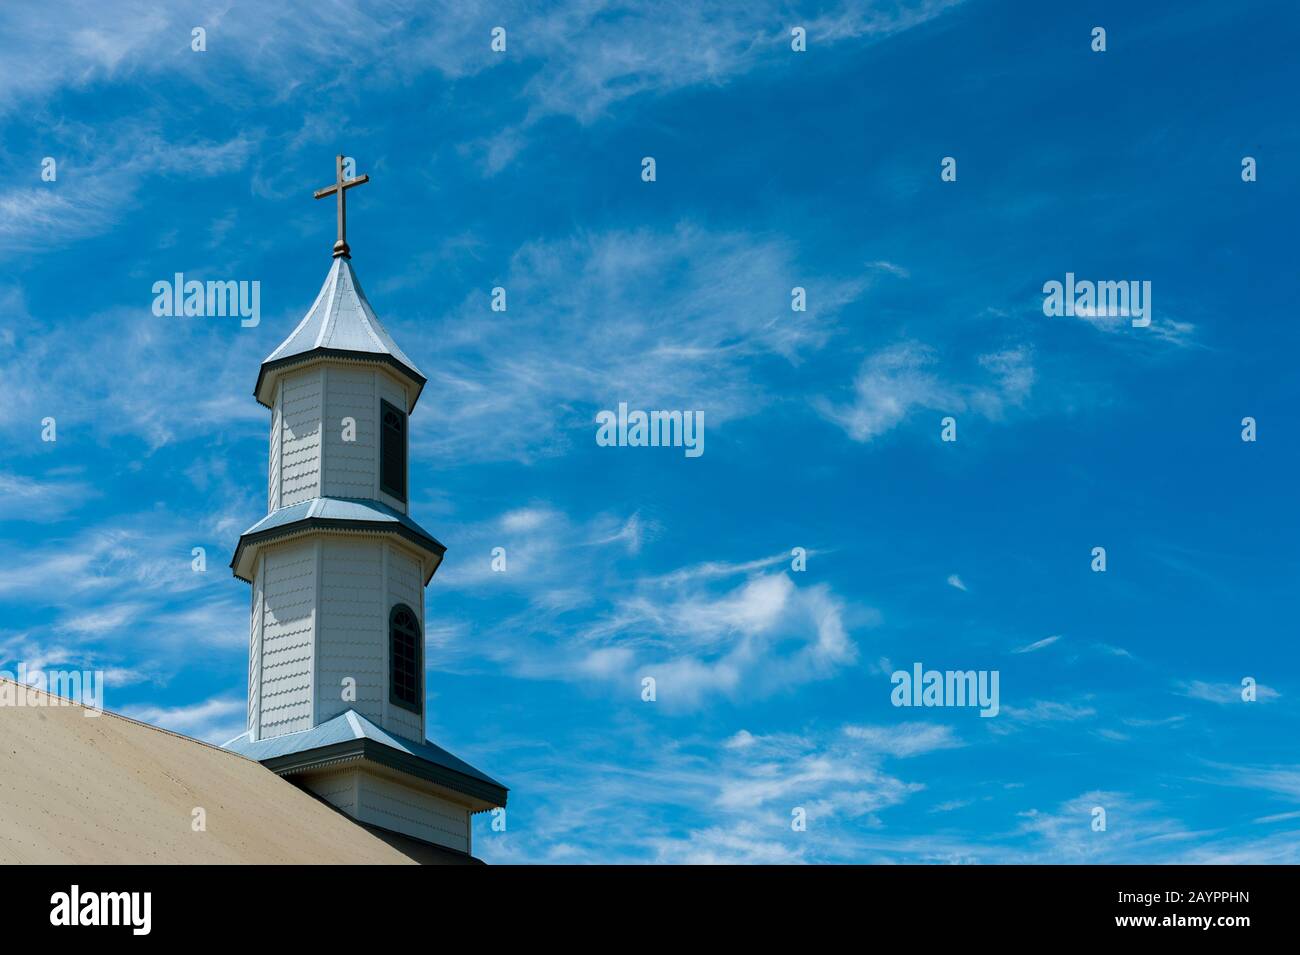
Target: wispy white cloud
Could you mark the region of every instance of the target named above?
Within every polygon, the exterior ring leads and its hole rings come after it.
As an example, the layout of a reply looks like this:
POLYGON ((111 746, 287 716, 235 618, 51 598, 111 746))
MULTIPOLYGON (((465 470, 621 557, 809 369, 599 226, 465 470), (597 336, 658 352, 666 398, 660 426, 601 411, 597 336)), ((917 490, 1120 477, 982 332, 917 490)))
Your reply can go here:
POLYGON ((680 8, 672 18, 663 18, 652 8, 589 2, 575 4, 553 16, 541 30, 550 57, 529 82, 526 90, 533 102, 532 115, 560 113, 587 123, 604 113, 613 103, 647 92, 664 93, 692 86, 718 86, 790 51, 790 28, 802 24, 813 47, 885 37, 929 20, 954 3, 949 0, 927 0, 890 4, 849 0, 828 5, 816 15, 795 20, 781 6, 763 1, 739 6, 707 2, 680 8))
POLYGON ((141 282, 139 307, 114 307, 78 320, 44 327, 23 316, 13 323, 14 337, 9 347, 0 346, 0 427, 14 442, 26 442, 33 454, 42 447, 38 422, 52 415, 63 438, 79 429, 100 440, 126 435, 136 436, 152 450, 179 439, 244 428, 250 433, 266 433, 266 412, 247 397, 248 383, 263 358, 264 339, 238 328, 238 320, 162 318, 151 315, 148 282, 141 282), (186 375, 175 374, 177 354, 185 354, 186 375), (236 331, 219 327, 218 322, 235 322, 236 331), (78 382, 75 390, 62 386, 67 382, 78 382))
POLYGON ((967 586, 957 574, 953 574, 948 576, 946 581, 948 585, 964 592, 968 590, 967 586))
MULTIPOLYGON (((521 78, 508 91, 518 102, 517 119, 494 136, 474 142, 488 173, 499 170, 522 150, 527 129, 548 116, 568 116, 586 125, 607 114, 612 106, 633 96, 669 94, 686 88, 719 87, 760 67, 788 64, 791 16, 781 4, 768 0, 741 6, 712 2, 682 7, 666 18, 655 7, 595 0, 570 0, 543 8, 511 1, 488 10, 476 3, 420 3, 413 0, 377 0, 363 8, 343 0, 313 0, 219 10, 205 3, 151 4, 129 0, 111 5, 82 0, 45 9, 9 4, 0 13, 0 36, 12 38, 0 46, 0 113, 64 90, 150 81, 160 75, 236 105, 252 98, 279 102, 293 95, 357 95, 343 80, 364 74, 369 91, 407 83, 425 72, 461 80, 510 63, 521 78), (508 53, 500 56, 489 49, 490 27, 507 25, 508 53), (191 28, 207 30, 208 54, 191 52, 191 28)), ((882 39, 932 19, 958 0, 839 0, 800 20, 813 49, 882 39)))
POLYGON ((94 485, 78 476, 52 475, 42 478, 0 472, 0 520, 17 520, 47 522, 54 521, 77 509, 99 495, 94 485))
MULTIPOLYGON (((1195 343, 1196 327, 1193 323, 1160 314, 1150 315, 1150 325, 1139 332, 1166 344, 1181 347, 1190 347, 1195 343)), ((1097 330, 1112 335, 1132 331, 1132 317, 1094 307, 1081 309, 1076 306, 1075 316, 1097 330)))
POLYGON ((1186 717, 1182 715, 1174 715, 1169 717, 1157 718, 1140 718, 1132 717, 1121 720, 1125 725, 1136 728, 1153 728, 1177 726, 1185 722, 1186 717))
MULTIPOLYGON (((416 455, 469 464, 486 460, 531 460, 563 454, 577 441, 595 441, 595 413, 626 401, 632 407, 702 411, 708 435, 791 399, 754 368, 772 358, 795 366, 824 347, 837 330, 840 311, 870 287, 870 276, 833 277, 810 275, 793 242, 778 237, 711 231, 684 224, 669 230, 611 231, 529 242, 516 251, 502 280, 510 295, 510 311, 494 314, 477 292, 440 320, 404 323, 400 314, 384 318, 412 354, 438 354, 429 385, 440 396, 424 426, 412 431, 416 455), (799 273, 811 296, 807 314, 789 311, 789 285, 772 277, 799 273)), ((266 354, 277 327, 290 328, 292 317, 263 316, 259 331, 234 328, 218 319, 158 318, 149 311, 148 283, 142 280, 139 306, 121 306, 46 329, 26 315, 18 288, 0 288, 17 310, 8 342, 0 342, 0 430, 38 442, 31 423, 56 411, 60 429, 91 426, 98 439, 134 435, 153 448, 217 431, 263 435, 267 416, 247 395, 249 376, 266 354), (186 355, 188 375, 173 374, 175 355, 186 355), (74 392, 54 386, 61 380, 81 383, 74 392)), ((625 528, 632 542, 653 527, 635 524, 625 528)))
POLYGON ((1036 700, 1024 708, 1005 704, 1001 705, 1000 718, 988 721, 990 730, 995 733, 1003 733, 1017 727, 1061 723, 1071 723, 1093 717, 1097 712, 1094 707, 1054 701, 1036 700))
MULTIPOLYGON (((1148 857, 1184 833, 1179 823, 1159 816, 1153 803, 1140 803, 1123 794, 1090 792, 1048 811, 1021 809, 1013 829, 989 829, 973 840, 935 831, 913 834, 893 829, 900 811, 926 787, 900 776, 889 761, 942 752, 960 744, 947 726, 907 722, 892 726, 841 726, 836 729, 762 733, 742 729, 721 740, 673 737, 671 742, 635 731, 602 734, 600 749, 617 748, 632 755, 613 764, 589 753, 571 761, 546 749, 535 778, 545 810, 528 829, 506 840, 485 837, 476 844, 492 861, 633 861, 673 863, 972 862, 1118 861, 1148 857), (617 806, 618 831, 593 832, 591 822, 607 807, 617 806), (1111 833, 1092 833, 1091 810, 1100 802, 1108 810, 1111 833), (582 807, 570 806, 573 790, 585 793, 582 807), (801 832, 791 825, 801 813, 807 825, 801 832), (618 833, 635 831, 636 839, 622 839, 618 833)), ((1022 803, 1022 795, 1003 797, 999 791, 939 801, 929 812, 948 812, 1001 797, 1022 803)))
MULTIPOLYGON (((579 522, 546 503, 523 504, 492 518, 464 527, 448 525, 449 539, 455 539, 460 559, 448 562, 437 577, 440 586, 467 593, 517 593, 553 603, 556 592, 572 592, 571 583, 582 589, 592 582, 580 580, 583 572, 597 572, 599 563, 610 560, 611 555, 636 556, 646 536, 655 533, 655 524, 632 514, 601 513, 579 522), (492 554, 499 547, 504 552, 498 562, 492 554)), ((591 602, 590 594, 577 602, 583 606, 591 602)))
MULTIPOLYGON (((670 710, 695 709, 716 698, 757 699, 834 675, 857 660, 857 646, 846 622, 849 606, 826 582, 802 584, 802 574, 788 572, 788 553, 749 560, 705 562, 651 575, 619 562, 637 559, 646 525, 633 515, 600 514, 578 521, 545 503, 534 503, 467 527, 450 526, 447 536, 468 557, 440 572, 438 583, 468 599, 508 595, 513 600, 484 606, 472 626, 494 636, 469 647, 448 647, 445 659, 489 658, 522 676, 600 684, 617 693, 640 692, 642 680, 651 676, 657 685, 657 705, 670 710), (492 548, 505 549, 505 571, 492 570, 492 548)), ((877 617, 872 609, 853 607, 854 620, 869 626, 877 617)))
POLYGON ((931 813, 939 813, 952 812, 964 808, 973 804, 973 800, 961 799, 943 801, 935 805, 928 810, 931 813))
POLYGON ((116 659, 82 645, 37 640, 32 633, 22 632, 0 637, 0 668, 16 676, 21 665, 29 675, 54 669, 101 672, 106 685, 111 688, 118 688, 146 682, 160 683, 158 675, 145 668, 120 665, 116 659))
POLYGON ((51 132, 46 148, 57 163, 57 180, 49 183, 39 182, 34 172, 29 180, 9 180, 0 191, 0 251, 56 250, 72 241, 108 231, 135 202, 137 194, 153 177, 182 174, 191 179, 227 173, 245 166, 254 151, 254 139, 248 133, 220 143, 197 138, 180 141, 166 141, 148 124, 128 120, 90 129, 62 126, 51 132))
POLYGON ((861 742, 872 750, 898 757, 918 755, 938 750, 957 747, 962 744, 954 737, 951 727, 941 724, 919 723, 905 723, 893 726, 846 726, 843 731, 850 737, 861 742))
MULTIPOLYGON (((204 586, 205 576, 192 571, 190 553, 195 537, 192 527, 187 532, 182 520, 170 527, 151 514, 135 518, 126 516, 111 524, 92 526, 73 537, 48 539, 37 546, 0 547, 0 559, 9 569, 0 578, 0 600, 25 600, 36 607, 64 607, 77 615, 86 609, 86 595, 96 594, 129 606, 149 594, 180 595, 204 586), (119 598, 118 594, 132 594, 127 598, 119 598)), ((95 609, 105 612, 102 604, 95 609)))
POLYGON ((123 709, 123 715, 189 736, 220 745, 240 734, 246 727, 246 706, 243 698, 228 696, 217 696, 194 704, 170 707, 144 704, 131 705, 123 709))
POLYGON ((106 605, 87 610, 68 617, 59 626, 59 630, 77 635, 97 636, 121 629, 138 617, 145 608, 142 604, 126 602, 106 605))
POLYGON ((181 668, 193 663, 196 646, 209 654, 233 653, 238 660, 247 647, 247 595, 231 585, 219 558, 206 574, 193 571, 191 548, 195 543, 194 529, 180 516, 121 515, 111 524, 93 526, 77 535, 14 547, 0 547, 0 565, 7 569, 0 577, 0 611, 17 606, 42 621, 39 627, 0 639, 0 655, 16 660, 48 660, 78 669, 103 670, 110 685, 120 687, 147 681, 163 684, 181 668))
POLYGON ((823 396, 815 399, 815 406, 823 416, 841 427, 852 440, 866 443, 888 433, 921 409, 955 415, 969 410, 991 420, 1000 420, 1008 409, 1022 405, 1032 390, 1035 376, 1030 350, 1022 347, 977 356, 978 371, 969 382, 938 374, 940 363, 935 349, 913 341, 904 341, 880 350, 864 360, 855 379, 853 401, 841 404, 823 396))
POLYGON ((847 405, 836 405, 824 399, 818 403, 819 410, 829 419, 842 427, 853 440, 863 442, 877 438, 897 426, 916 408, 934 408, 955 406, 957 399, 950 389, 928 370, 935 362, 934 353, 923 345, 907 342, 889 347, 868 358, 863 364, 854 383, 855 400, 847 405))
POLYGON ((1172 852, 1171 843, 1196 839, 1200 834, 1189 831, 1178 821, 1160 815, 1158 804, 1150 800, 1139 800, 1126 793, 1096 790, 1078 795, 1049 811, 1034 809, 1021 812, 1019 829, 1024 847, 1022 861, 1050 861, 1058 863, 1099 863, 1150 858, 1152 852, 1167 859, 1172 852), (1093 829, 1095 809, 1104 810, 1105 830, 1093 829))
POLYGON ((618 600, 613 611, 582 632, 582 640, 591 646, 580 663, 583 672, 606 681, 631 685, 648 676, 655 678, 659 704, 671 709, 694 708, 715 697, 758 699, 780 690, 829 677, 857 658, 857 647, 844 626, 844 605, 824 583, 799 588, 788 574, 756 575, 724 592, 697 590, 676 594, 650 587, 618 600))
POLYGON ((1300 819, 1300 810, 1267 815, 1251 820, 1258 824, 1264 824, 1295 819, 1300 819))
POLYGON ((788 284, 773 277, 807 273, 792 242, 778 237, 712 231, 683 223, 670 231, 616 230, 527 243, 515 253, 501 283, 509 292, 509 311, 493 314, 481 293, 472 293, 455 313, 434 326, 419 324, 403 330, 402 340, 413 354, 437 352, 442 357, 431 373, 430 385, 440 396, 435 423, 412 433, 424 452, 442 460, 531 459, 562 453, 576 441, 595 441, 595 413, 626 401, 631 408, 703 410, 709 432, 787 399, 753 374, 755 361, 776 358, 795 365, 826 344, 835 329, 839 311, 868 288, 867 276, 804 278, 811 295, 808 313, 791 313, 788 284))
MULTIPOLYGON (((743 562, 708 561, 687 566, 649 579, 661 586, 670 586, 714 580, 750 574, 770 569, 782 564, 788 564, 792 559, 789 553, 780 553, 743 562)), ((809 549, 805 554, 810 557, 815 556, 819 551, 809 549)))
POLYGON ((1285 865, 1292 866, 1300 864, 1300 831, 1291 830, 1274 833, 1265 838, 1243 841, 1238 838, 1218 840, 1207 845, 1190 847, 1175 858, 1177 863, 1192 865, 1285 865))
MULTIPOLYGON (((1197 680, 1178 683, 1177 693, 1188 698, 1226 705, 1243 703, 1244 686, 1239 683, 1213 683, 1197 680)), ((1281 694, 1273 688, 1258 683, 1255 688, 1256 700, 1261 703, 1270 702, 1280 698, 1281 694)))
POLYGON ((1211 762, 1212 767, 1221 771, 1221 775, 1210 780, 1217 783, 1247 789, 1258 789, 1293 800, 1300 801, 1300 765, 1230 765, 1211 762))
POLYGON ((925 787, 899 778, 882 769, 882 760, 891 756, 910 756, 958 745, 947 727, 903 723, 892 727, 845 726, 837 733, 756 735, 741 730, 716 750, 717 765, 707 770, 717 791, 711 803, 721 816, 715 824, 690 830, 683 836, 661 836, 650 840, 656 862, 699 864, 826 861, 851 857, 855 847, 838 841, 853 820, 876 826, 880 814, 899 806, 925 787), (790 823, 801 814, 807 827, 797 832, 790 823))
POLYGON ((746 821, 740 821, 730 826, 716 826, 692 830, 684 837, 659 836, 648 841, 654 852, 652 861, 658 864, 703 865, 787 865, 804 863, 810 861, 804 845, 778 842, 772 826, 746 821))
POLYGON ((1012 651, 1014 654, 1023 654, 1037 651, 1052 645, 1062 638, 1058 635, 1053 635, 1020 647, 1012 651))

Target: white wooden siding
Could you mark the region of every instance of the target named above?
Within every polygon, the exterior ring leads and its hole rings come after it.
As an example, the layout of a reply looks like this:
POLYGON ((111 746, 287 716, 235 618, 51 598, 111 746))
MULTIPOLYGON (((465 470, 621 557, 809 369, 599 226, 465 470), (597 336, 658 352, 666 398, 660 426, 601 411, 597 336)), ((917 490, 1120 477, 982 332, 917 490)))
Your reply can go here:
POLYGON ((259 560, 252 587, 252 600, 250 626, 248 714, 247 724, 256 740, 261 725, 260 706, 262 652, 264 579, 265 560, 259 560))
POLYGON ((359 774, 353 770, 311 777, 304 781, 308 789, 348 815, 356 817, 357 778, 359 774))
POLYGON ((282 419, 280 501, 282 507, 320 496, 321 378, 320 368, 283 376, 281 386, 282 419))
POLYGON ((273 403, 268 472, 268 513, 279 507, 280 479, 282 466, 281 453, 282 425, 282 388, 277 386, 273 403))
POLYGON ((325 435, 326 451, 323 472, 324 496, 375 499, 377 490, 377 474, 375 465, 378 406, 376 395, 376 380, 381 373, 371 367, 340 365, 328 365, 325 392, 325 435), (342 439, 342 419, 352 417, 356 423, 356 440, 348 443, 342 439))
POLYGON ((364 773, 358 779, 358 805, 356 816, 361 821, 409 835, 463 852, 469 852, 469 813, 467 808, 380 776, 364 773))
POLYGON ((310 728, 312 724, 311 688, 316 596, 316 541, 308 540, 265 549, 263 559, 264 571, 260 705, 261 715, 259 738, 267 738, 310 728))
POLYGON ((387 677, 384 667, 384 646, 387 614, 384 604, 382 561, 383 542, 380 538, 334 535, 321 538, 322 556, 321 606, 318 626, 316 720, 320 724, 352 707, 375 723, 382 723, 383 704, 387 697, 387 677), (356 702, 342 700, 342 681, 346 676, 356 680, 356 702))

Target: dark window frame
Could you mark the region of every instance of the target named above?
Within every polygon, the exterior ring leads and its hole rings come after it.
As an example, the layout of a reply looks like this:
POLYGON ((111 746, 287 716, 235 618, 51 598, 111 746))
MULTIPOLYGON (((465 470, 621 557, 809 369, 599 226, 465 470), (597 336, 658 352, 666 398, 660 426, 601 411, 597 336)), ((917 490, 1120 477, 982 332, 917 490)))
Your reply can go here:
POLYGON ((403 504, 407 504, 408 436, 408 423, 406 413, 384 399, 380 399, 379 444, 380 465, 379 472, 379 485, 381 492, 400 500, 403 504), (400 422, 400 465, 389 465, 389 455, 390 441, 396 440, 397 436, 393 435, 388 421, 391 414, 400 422), (400 472, 397 476, 401 484, 390 483, 388 479, 395 476, 391 471, 391 467, 397 467, 400 472))
POLYGON ((389 612, 389 700, 391 704, 418 714, 422 712, 423 692, 423 636, 418 614, 408 605, 396 604, 389 612), (399 617, 402 613, 410 619, 409 627, 399 622, 399 617), (399 672, 399 665, 409 665, 411 669, 399 672), (399 638, 403 638, 410 643, 399 644, 399 638))

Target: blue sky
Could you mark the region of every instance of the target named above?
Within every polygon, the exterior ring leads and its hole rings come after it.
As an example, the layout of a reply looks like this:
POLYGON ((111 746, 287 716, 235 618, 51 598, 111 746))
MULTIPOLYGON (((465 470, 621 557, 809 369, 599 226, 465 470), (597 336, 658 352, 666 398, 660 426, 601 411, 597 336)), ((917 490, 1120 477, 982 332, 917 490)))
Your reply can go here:
POLYGON ((249 591, 225 569, 239 533, 265 511, 268 414, 250 396, 258 365, 309 307, 330 265, 333 208, 310 199, 343 151, 373 182, 349 195, 352 260, 376 313, 430 380, 412 421, 412 514, 449 548, 427 595, 429 736, 512 787, 507 833, 476 820, 475 852, 491 862, 1211 862, 1300 860, 1300 759, 1296 755, 1297 403, 1294 235, 1300 141, 1289 98, 1300 82, 1291 42, 1300 18, 1289 4, 922 2, 641 6, 580 0, 558 4, 276 4, 65 4, 0 12, 0 245, 8 262, 0 294, 0 667, 43 663, 108 671, 107 707, 217 742, 243 729, 249 591), (703 410, 707 451, 597 447, 594 415, 623 401, 634 408, 703 410), (1042 284, 1066 275, 1152 282, 1152 323, 1043 315, 1042 284), (261 282, 261 322, 153 316, 151 285, 174 275, 261 282), (1001 712, 891 706, 891 671, 926 668, 999 670, 1001 712), (208 573, 190 571, 193 546, 208 548, 208 573), (507 288, 508 312, 489 310, 492 287, 507 288), (808 311, 790 311, 791 287, 807 288, 808 311), (791 27, 807 28, 807 52, 790 50, 791 27), (506 54, 488 49, 496 25, 507 27, 506 54), (1258 181, 1242 182, 1241 157, 1257 158, 1258 181), (192 27, 206 27, 207 52, 190 51, 192 27), (1089 570, 1093 547, 1107 548, 1107 572, 1089 570), (957 158, 957 181, 940 181, 942 157, 957 158), (495 546, 507 548, 507 573, 489 570, 495 546), (959 440, 940 441, 940 419, 952 415, 959 440), (641 157, 656 158, 657 182, 641 181, 641 157), (1258 441, 1241 441, 1242 417, 1257 419, 1258 441), (1091 807, 1107 809, 1107 831, 1091 831, 1091 807), (1092 27, 1107 29, 1107 51, 1090 50, 1092 27), (57 419, 58 441, 40 440, 44 417, 57 419), (1239 698, 1245 676, 1259 682, 1255 703, 1239 698), (657 701, 640 699, 645 675, 657 678, 657 701), (791 569, 791 548, 807 548, 807 570, 791 569), (807 831, 791 831, 792 808, 806 809, 807 831))

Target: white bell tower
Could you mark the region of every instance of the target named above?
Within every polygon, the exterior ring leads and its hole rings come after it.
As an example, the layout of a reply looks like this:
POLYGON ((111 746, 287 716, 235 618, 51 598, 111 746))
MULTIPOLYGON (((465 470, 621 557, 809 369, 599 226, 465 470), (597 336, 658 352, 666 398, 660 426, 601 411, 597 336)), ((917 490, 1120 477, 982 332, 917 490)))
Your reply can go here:
POLYGON ((312 791, 390 840, 407 837, 414 856, 435 856, 424 861, 456 861, 438 848, 471 857, 469 815, 505 805, 505 787, 425 739, 424 589, 444 557, 445 547, 409 517, 408 423, 426 379, 381 325, 356 280, 345 235, 344 191, 369 180, 367 176, 345 181, 340 155, 335 183, 315 196, 337 195, 339 226, 332 267, 313 305, 293 332, 263 361, 253 394, 271 413, 267 515, 241 535, 231 566, 235 576, 252 585, 247 732, 226 746, 257 760, 312 791))

